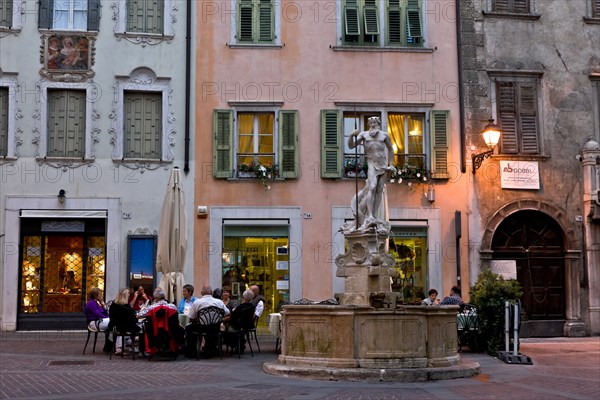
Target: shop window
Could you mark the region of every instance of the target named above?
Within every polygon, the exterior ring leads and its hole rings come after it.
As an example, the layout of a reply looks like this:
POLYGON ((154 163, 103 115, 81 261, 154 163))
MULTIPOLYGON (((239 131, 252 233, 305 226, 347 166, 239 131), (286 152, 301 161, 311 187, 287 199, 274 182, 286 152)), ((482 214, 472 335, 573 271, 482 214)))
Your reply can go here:
POLYGON ((232 299, 240 302, 243 291, 253 285, 258 285, 261 293, 265 298, 265 309, 260 320, 260 324, 266 324, 266 315, 275 312, 281 303, 289 302, 290 281, 289 281, 288 226, 225 226, 222 256, 222 286, 230 286, 232 299))
POLYGON ((392 227, 389 244, 389 253, 395 258, 396 262, 394 267, 398 275, 393 282, 392 287, 393 291, 402 293, 403 302, 410 304, 418 304, 424 297, 428 287, 427 243, 427 227, 392 227))

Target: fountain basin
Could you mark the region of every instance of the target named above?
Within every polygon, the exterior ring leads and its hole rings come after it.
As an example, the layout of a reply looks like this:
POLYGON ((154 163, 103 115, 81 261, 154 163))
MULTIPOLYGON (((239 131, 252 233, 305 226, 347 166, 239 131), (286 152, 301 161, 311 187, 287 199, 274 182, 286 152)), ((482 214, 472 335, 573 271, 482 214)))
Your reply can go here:
POLYGON ((459 306, 405 306, 394 309, 376 309, 364 306, 334 305, 291 305, 282 310, 281 353, 276 363, 265 363, 264 370, 268 373, 280 375, 305 377, 313 379, 344 380, 417 381, 473 376, 479 373, 479 365, 475 363, 463 363, 458 354, 456 318, 459 306))

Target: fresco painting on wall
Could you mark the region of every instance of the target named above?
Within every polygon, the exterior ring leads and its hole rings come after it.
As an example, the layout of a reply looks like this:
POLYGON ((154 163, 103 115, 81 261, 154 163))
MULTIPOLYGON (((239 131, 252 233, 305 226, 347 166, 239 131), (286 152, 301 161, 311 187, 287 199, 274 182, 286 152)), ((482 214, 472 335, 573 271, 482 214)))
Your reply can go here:
POLYGON ((90 65, 89 58, 90 54, 89 49, 89 41, 87 37, 71 35, 52 35, 47 37, 46 36, 44 66, 48 71, 55 70, 68 70, 83 71, 88 70, 90 65))

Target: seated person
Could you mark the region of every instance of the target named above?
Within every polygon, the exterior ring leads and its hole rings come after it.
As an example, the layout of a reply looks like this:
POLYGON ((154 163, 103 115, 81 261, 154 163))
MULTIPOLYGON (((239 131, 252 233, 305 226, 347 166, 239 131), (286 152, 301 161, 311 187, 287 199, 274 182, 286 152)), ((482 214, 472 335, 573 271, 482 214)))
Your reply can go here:
MULTIPOLYGON (((242 303, 232 311, 229 321, 229 325, 233 330, 248 329, 254 327, 255 307, 252 303, 254 296, 254 292, 250 289, 248 289, 242 293, 242 303), (252 318, 247 319, 248 315, 252 318)), ((237 336, 228 332, 225 337, 226 344, 233 349, 237 349, 237 336)), ((239 352, 243 352, 245 348, 245 337, 241 337, 240 344, 241 348, 239 352)))
POLYGON ((145 292, 144 288, 140 285, 130 298, 129 301, 130 304, 135 311, 139 311, 143 306, 148 304, 150 300, 150 298, 145 292))
MULTIPOLYGON (((129 302, 130 292, 129 288, 120 289, 120 290, 109 308, 109 316, 110 320, 109 325, 109 331, 111 331, 113 326, 116 327, 119 332, 129 332, 135 334, 140 332, 141 328, 138 324, 138 320, 135 312, 129 302)), ((120 354, 122 351, 122 341, 117 337, 116 348, 116 354, 120 354)), ((131 339, 127 338, 128 342, 131 339)))
POLYGON ((88 327, 92 331, 105 331, 105 338, 104 351, 109 353, 112 349, 112 344, 110 341, 108 329, 109 321, 109 315, 102 298, 102 292, 99 288, 93 287, 88 294, 88 301, 85 306, 84 310, 88 327))
POLYGON ((182 294, 183 298, 180 301, 178 307, 178 313, 188 315, 192 305, 197 299, 197 298, 193 296, 194 291, 194 287, 189 284, 185 284, 182 289, 182 294))
POLYGON ((137 318, 143 318, 152 310, 163 305, 173 309, 177 312, 177 307, 174 305, 166 301, 166 294, 162 289, 158 288, 154 290, 153 301, 151 305, 143 307, 137 314, 137 318))
POLYGON ((445 297, 444 298, 440 303, 440 305, 461 305, 464 303, 461 297, 461 291, 457 286, 453 286, 450 291, 450 295, 445 297))
POLYGON ((250 286, 250 290, 252 290, 254 297, 252 301, 252 303, 255 307, 255 318, 257 321, 260 317, 264 309, 264 303, 265 299, 264 298, 260 293, 260 289, 257 285, 254 285, 250 286))
MULTIPOLYGON (((202 297, 201 297, 194 302, 190 310, 189 315, 191 323, 187 325, 185 329, 186 333, 186 344, 187 346, 186 357, 196 357, 196 344, 197 336, 192 333, 202 333, 207 329, 214 328, 204 326, 197 323, 198 313, 201 309, 213 306, 223 309, 224 315, 224 320, 229 319, 227 317, 230 313, 229 309, 225 306, 221 300, 213 297, 213 291, 211 287, 207 285, 202 287, 201 292, 202 297)), ((205 343, 204 348, 204 354, 208 356, 214 353, 217 343, 211 340, 211 343, 205 343)))
POLYGON ((232 289, 228 286, 223 286, 222 291, 222 295, 221 299, 227 308, 231 311, 236 307, 237 307, 238 303, 237 301, 230 298, 231 290, 232 289))
POLYGON ((421 303, 421 305, 439 305, 440 301, 437 297, 438 293, 436 289, 430 289, 428 293, 428 297, 424 299, 421 303))

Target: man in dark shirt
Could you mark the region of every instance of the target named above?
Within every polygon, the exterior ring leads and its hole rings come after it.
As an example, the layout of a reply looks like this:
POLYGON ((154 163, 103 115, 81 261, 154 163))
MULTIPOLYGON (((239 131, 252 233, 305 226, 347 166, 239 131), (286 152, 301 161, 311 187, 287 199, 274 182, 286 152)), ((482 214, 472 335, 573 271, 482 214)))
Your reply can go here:
POLYGON ((461 291, 457 286, 453 286, 450 292, 450 296, 445 297, 440 303, 440 305, 460 305, 464 303, 461 297, 461 291))

